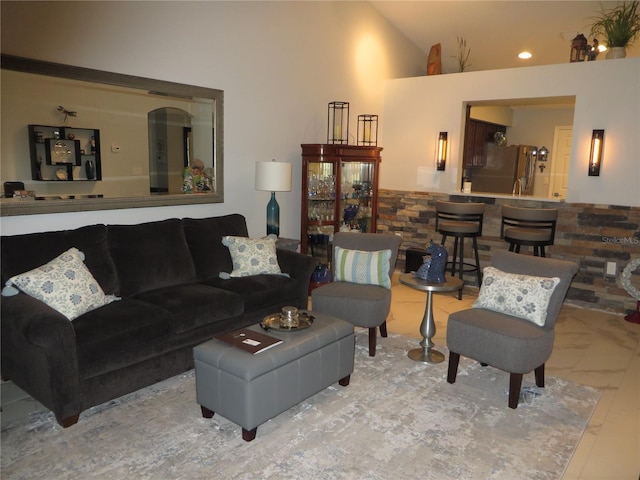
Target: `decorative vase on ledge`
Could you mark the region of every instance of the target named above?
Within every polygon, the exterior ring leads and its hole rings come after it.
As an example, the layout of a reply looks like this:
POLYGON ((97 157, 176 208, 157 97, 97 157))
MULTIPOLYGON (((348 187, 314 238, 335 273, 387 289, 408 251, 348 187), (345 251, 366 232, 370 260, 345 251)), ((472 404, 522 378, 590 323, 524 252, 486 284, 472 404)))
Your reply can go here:
POLYGON ((95 169, 95 165, 93 161, 94 160, 87 160, 85 164, 85 168, 86 176, 88 180, 93 180, 95 177, 96 172, 95 169))
POLYGON ((624 47, 612 47, 607 50, 606 59, 612 59, 625 58, 626 56, 626 51, 624 47))

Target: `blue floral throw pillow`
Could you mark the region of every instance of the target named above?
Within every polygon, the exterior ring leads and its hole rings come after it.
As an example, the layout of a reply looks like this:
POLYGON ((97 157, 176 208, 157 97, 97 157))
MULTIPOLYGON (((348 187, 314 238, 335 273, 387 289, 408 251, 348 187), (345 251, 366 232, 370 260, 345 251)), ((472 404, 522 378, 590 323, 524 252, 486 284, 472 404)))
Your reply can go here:
POLYGON ((484 271, 483 280, 478 297, 472 307, 479 308, 484 308, 528 320, 539 326, 544 326, 546 318, 548 305, 552 294, 556 287, 561 282, 559 277, 542 277, 507 273, 493 267, 486 267, 484 271))
POLYGON ((84 263, 84 254, 74 247, 68 250, 46 264, 27 272, 11 277, 3 291, 3 295, 11 295, 4 290, 11 291, 12 286, 45 303, 62 314, 70 320, 74 319, 87 312, 115 300, 115 296, 105 294, 84 263))
POLYGON ((282 275, 277 259, 275 239, 269 237, 258 239, 234 236, 223 236, 222 241, 223 245, 227 246, 231 255, 233 264, 233 270, 230 274, 225 272, 220 273, 220 278, 241 277, 262 274, 275 274, 282 275))

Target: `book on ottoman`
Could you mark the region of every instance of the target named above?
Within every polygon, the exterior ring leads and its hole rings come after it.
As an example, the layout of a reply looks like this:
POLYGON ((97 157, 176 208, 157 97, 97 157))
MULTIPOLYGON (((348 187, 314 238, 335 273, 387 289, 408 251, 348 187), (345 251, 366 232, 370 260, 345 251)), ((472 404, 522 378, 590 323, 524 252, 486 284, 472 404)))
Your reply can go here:
POLYGON ((225 342, 252 354, 256 354, 282 343, 282 340, 247 328, 243 328, 214 337, 217 339, 225 342))

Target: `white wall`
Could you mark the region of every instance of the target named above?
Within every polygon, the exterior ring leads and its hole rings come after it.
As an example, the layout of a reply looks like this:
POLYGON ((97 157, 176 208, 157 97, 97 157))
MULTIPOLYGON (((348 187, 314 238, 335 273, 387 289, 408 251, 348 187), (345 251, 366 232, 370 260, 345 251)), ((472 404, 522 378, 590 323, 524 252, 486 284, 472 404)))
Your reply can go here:
POLYGON ((67 228, 94 223, 131 223, 183 216, 201 217, 237 212, 246 215, 251 236, 265 234, 266 208, 270 194, 253 190, 255 161, 275 159, 292 162, 294 182, 292 192, 278 193, 281 215, 281 236, 299 239, 300 231, 301 144, 326 142, 327 103, 334 100, 349 100, 353 135, 358 113, 382 113, 384 80, 425 74, 426 57, 365 2, 31 2, 6 2, 0 2, 2 27, 2 53, 219 89, 225 92, 225 204, 121 210, 0 218, 2 235, 67 228))
POLYGON ((386 189, 453 193, 459 190, 461 172, 458 167, 462 154, 465 101, 562 96, 576 95, 571 163, 566 202, 640 206, 640 57, 617 60, 565 64, 494 71, 485 71, 389 80, 385 88, 385 104, 382 123, 384 154, 384 164, 381 177, 381 186, 386 189), (587 170, 592 129, 605 129, 604 160, 599 177, 588 177, 587 170), (448 131, 451 145, 449 164, 444 172, 437 172, 434 163, 435 142, 439 131, 448 131))

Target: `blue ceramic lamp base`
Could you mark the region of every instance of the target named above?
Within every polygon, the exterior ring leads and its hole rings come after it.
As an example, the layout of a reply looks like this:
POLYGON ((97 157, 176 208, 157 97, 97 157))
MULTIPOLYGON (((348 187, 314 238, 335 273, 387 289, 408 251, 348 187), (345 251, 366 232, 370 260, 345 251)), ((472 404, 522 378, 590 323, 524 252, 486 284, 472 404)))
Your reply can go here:
POLYGON ((267 206, 267 235, 273 234, 279 237, 279 206, 276 200, 275 192, 271 192, 271 198, 267 206))

